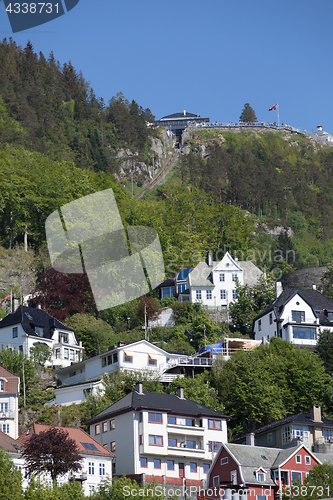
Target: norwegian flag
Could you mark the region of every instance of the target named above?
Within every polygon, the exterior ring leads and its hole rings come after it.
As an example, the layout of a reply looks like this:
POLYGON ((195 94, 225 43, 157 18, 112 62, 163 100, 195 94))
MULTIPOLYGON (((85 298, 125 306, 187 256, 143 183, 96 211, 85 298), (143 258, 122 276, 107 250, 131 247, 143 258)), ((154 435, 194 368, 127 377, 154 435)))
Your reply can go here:
POLYGON ((0 305, 1 306, 5 301, 6 300, 10 299, 11 298, 11 294, 8 295, 4 298, 1 300, 0 305))
POLYGON ((276 110, 277 109, 277 105, 279 104, 277 104, 273 105, 271 108, 270 107, 268 111, 276 110))

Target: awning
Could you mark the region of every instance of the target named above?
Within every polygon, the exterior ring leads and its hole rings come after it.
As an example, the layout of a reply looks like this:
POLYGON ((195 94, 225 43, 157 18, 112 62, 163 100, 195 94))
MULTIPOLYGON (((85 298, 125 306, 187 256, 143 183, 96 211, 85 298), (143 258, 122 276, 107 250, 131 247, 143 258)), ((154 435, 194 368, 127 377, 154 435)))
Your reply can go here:
POLYGON ((159 360, 160 358, 160 356, 156 354, 149 354, 148 352, 148 358, 154 360, 159 360))

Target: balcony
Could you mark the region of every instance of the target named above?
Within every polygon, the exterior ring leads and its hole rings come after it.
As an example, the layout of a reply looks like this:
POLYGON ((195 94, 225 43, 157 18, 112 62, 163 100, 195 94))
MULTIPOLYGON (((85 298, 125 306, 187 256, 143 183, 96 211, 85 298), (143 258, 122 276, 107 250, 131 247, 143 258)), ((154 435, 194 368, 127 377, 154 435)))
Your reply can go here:
POLYGON ((7 411, 0 411, 0 420, 16 419, 15 418, 15 412, 11 410, 7 411))

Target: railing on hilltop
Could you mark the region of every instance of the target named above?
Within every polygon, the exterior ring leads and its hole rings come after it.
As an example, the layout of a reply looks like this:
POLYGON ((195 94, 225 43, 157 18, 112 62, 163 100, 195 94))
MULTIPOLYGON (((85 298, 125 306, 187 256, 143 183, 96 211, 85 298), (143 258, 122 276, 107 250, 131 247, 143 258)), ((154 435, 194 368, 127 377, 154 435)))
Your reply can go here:
POLYGON ((225 127, 230 129, 235 128, 243 127, 249 129, 256 127, 269 128, 276 130, 287 131, 303 134, 310 135, 305 129, 302 130, 291 126, 286 124, 279 125, 274 122, 219 122, 203 122, 201 123, 189 122, 189 125, 195 126, 197 128, 210 128, 208 129, 225 127))

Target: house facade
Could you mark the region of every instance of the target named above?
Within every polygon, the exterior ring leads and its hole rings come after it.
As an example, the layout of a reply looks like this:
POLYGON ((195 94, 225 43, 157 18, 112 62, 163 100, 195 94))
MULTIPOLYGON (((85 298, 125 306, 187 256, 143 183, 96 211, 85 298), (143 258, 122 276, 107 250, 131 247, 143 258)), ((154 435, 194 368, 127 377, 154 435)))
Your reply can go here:
MULTIPOLYGON (((58 481, 59 485, 69 481, 77 481, 81 482, 85 495, 91 495, 98 487, 101 482, 106 479, 112 480, 112 465, 115 458, 114 454, 104 447, 96 440, 80 428, 58 427, 63 431, 67 432, 69 437, 75 441, 79 453, 83 459, 82 464, 82 468, 79 472, 69 473, 59 477, 58 481)), ((25 444, 30 438, 34 434, 49 430, 51 426, 39 424, 33 424, 16 441, 18 449, 22 450, 25 444)), ((18 461, 18 466, 23 469, 22 473, 24 480, 23 486, 27 487, 29 479, 24 472, 25 464, 22 458, 15 457, 18 461)), ((44 475, 43 480, 48 484, 52 485, 51 476, 44 475)))
POLYGON ((236 280, 241 285, 246 285, 253 286, 258 283, 259 278, 264 273, 250 261, 240 261, 232 258, 228 251, 220 261, 216 262, 212 260, 212 253, 208 251, 208 262, 199 262, 188 276, 187 281, 187 288, 190 302, 201 302, 205 307, 209 308, 228 307, 228 305, 237 299, 236 280))
MULTIPOLYGON (((275 500, 278 494, 285 492, 291 496, 292 486, 297 480, 303 484, 305 478, 314 465, 319 465, 325 461, 325 455, 319 457, 303 444, 286 450, 282 449, 224 443, 221 447, 212 464, 207 477, 206 491, 197 497, 201 500, 209 498, 224 498, 230 500, 235 497, 250 500, 275 500)), ((328 455, 326 461, 330 462, 328 455)))
POLYGON ((185 479, 188 486, 203 486, 212 460, 222 443, 227 442, 227 423, 229 417, 184 398, 181 387, 176 395, 142 392, 142 384, 138 383, 136 389, 89 421, 91 435, 102 444, 117 454, 115 472, 116 476, 126 474, 144 483, 155 481, 172 486, 183 485, 185 479))
POLYGON ((24 353, 27 357, 31 356, 30 349, 35 346, 42 343, 46 345, 52 349, 53 355, 51 362, 46 361, 46 366, 69 366, 73 363, 82 360, 84 349, 81 342, 78 341, 74 331, 41 309, 24 306, 19 306, 15 312, 9 314, 0 321, 0 343, 4 348, 8 347, 24 353))
POLYGON ((286 290, 278 292, 275 300, 260 314, 254 319, 253 326, 252 336, 257 340, 263 339, 263 337, 270 338, 274 336, 279 337, 288 342, 301 347, 307 347, 314 348, 317 342, 317 338, 320 331, 326 329, 333 331, 333 302, 314 289, 301 289, 287 288, 286 290))
POLYGON ((141 340, 130 344, 120 343, 116 346, 111 347, 109 351, 56 371, 57 378, 64 385, 55 389, 56 399, 55 404, 66 404, 79 403, 85 400, 85 393, 102 389, 103 385, 100 379, 105 374, 111 374, 120 371, 148 371, 162 382, 170 382, 178 376, 183 376, 184 372, 192 375, 202 371, 212 365, 212 360, 210 356, 190 355, 165 351, 157 346, 145 340, 141 340))
POLYGON ((20 383, 20 378, 9 370, 0 365, 0 431, 1 431, 14 439, 18 439, 18 417, 19 405, 20 383))
MULTIPOLYGON (((298 443, 303 443, 309 448, 318 453, 328 453, 333 455, 333 421, 322 416, 321 411, 321 407, 317 405, 312 405, 310 413, 301 412, 284 418, 266 425, 256 430, 252 434, 253 444, 259 446, 286 449, 296 445, 298 443)), ((244 444, 248 441, 248 437, 243 437, 235 440, 235 442, 244 444)))

